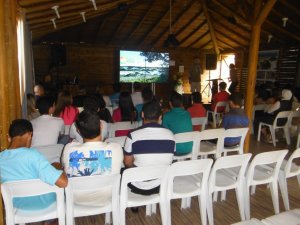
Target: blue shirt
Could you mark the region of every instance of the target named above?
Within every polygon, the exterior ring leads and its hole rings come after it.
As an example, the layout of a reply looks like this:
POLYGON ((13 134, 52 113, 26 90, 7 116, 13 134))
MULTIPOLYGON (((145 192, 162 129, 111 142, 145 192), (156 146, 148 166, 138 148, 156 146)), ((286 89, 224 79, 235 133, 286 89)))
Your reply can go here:
MULTIPOLYGON (((231 109, 228 113, 227 112, 223 118, 222 125, 224 129, 239 128, 243 128, 248 127, 249 123, 249 120, 247 116, 244 112, 243 109, 237 108, 239 109, 231 109)), ((236 137, 232 138, 225 138, 224 143, 225 146, 232 146, 238 144, 240 141, 240 137, 236 137)))
MULTIPOLYGON (((163 116, 162 125, 166 128, 170 129, 174 134, 193 131, 192 123, 190 113, 182 108, 178 107, 179 108, 173 108, 168 112, 166 112, 163 116)), ((177 155, 181 155, 190 153, 192 150, 192 142, 188 142, 186 143, 182 143, 176 144, 176 150, 175 154, 177 155)))
MULTIPOLYGON (((44 156, 40 153, 34 149, 28 148, 20 148, 14 149, 6 150, 0 153, 0 163, 1 179, 1 183, 12 181, 24 180, 33 179, 39 179, 50 185, 54 185, 62 173, 62 171, 56 170, 44 156)), ((51 194, 42 195, 31 197, 22 197, 14 198, 13 201, 14 207, 16 208, 28 210, 37 210, 42 209, 47 207, 55 201, 56 197, 55 193, 49 193, 51 194)))

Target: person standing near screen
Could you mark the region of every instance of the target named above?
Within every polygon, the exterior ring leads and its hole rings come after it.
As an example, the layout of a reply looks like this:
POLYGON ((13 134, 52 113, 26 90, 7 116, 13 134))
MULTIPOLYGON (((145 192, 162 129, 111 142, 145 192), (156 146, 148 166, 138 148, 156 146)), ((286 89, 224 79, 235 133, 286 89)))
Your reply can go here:
POLYGON ((231 83, 228 89, 228 90, 232 95, 235 92, 236 88, 238 85, 238 80, 235 66, 234 64, 230 64, 229 66, 230 72, 229 70, 230 75, 229 73, 230 77, 229 78, 231 82, 231 83))
POLYGON ((201 90, 201 79, 202 69, 200 65, 200 60, 197 56, 195 59, 194 57, 194 62, 192 66, 189 71, 189 80, 191 87, 191 92, 200 92, 201 90))

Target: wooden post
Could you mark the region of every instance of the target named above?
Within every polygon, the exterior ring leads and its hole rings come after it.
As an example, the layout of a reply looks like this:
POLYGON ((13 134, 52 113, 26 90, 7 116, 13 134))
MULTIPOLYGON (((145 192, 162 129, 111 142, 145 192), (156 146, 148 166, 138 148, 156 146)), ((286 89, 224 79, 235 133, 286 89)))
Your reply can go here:
MULTIPOLYGON (((0 144, 1 150, 7 148, 8 143, 8 139, 7 137, 9 125, 13 119, 20 118, 21 112, 18 71, 17 37, 17 18, 16 14, 17 10, 16 3, 18 1, 4 0, 0 0, 0 103, 1 107, 0 114, 0 144)), ((0 196, 0 224, 3 224, 3 211, 2 200, 0 196)))

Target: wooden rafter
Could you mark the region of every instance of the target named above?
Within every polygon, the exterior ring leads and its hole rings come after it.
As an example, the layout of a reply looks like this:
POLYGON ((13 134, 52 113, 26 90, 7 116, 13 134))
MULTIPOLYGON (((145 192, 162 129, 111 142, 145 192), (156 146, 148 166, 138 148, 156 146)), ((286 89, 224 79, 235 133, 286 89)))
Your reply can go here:
POLYGON ((227 42, 225 44, 225 42, 218 38, 217 37, 218 42, 230 48, 230 49, 234 49, 236 48, 231 45, 227 43, 229 42, 227 42))
POLYGON ((130 33, 127 38, 124 42, 122 46, 124 47, 137 31, 141 26, 144 22, 145 20, 151 12, 151 11, 153 8, 155 1, 156 0, 153 0, 149 7, 146 11, 146 12, 143 16, 137 23, 133 29, 130 33))
POLYGON ((273 29, 278 31, 286 35, 286 36, 290 36, 289 37, 298 41, 300 41, 300 36, 297 35, 293 33, 288 31, 280 26, 277 26, 271 22, 267 20, 266 19, 265 24, 269 26, 273 29))
POLYGON ((187 46, 185 47, 189 48, 193 46, 197 43, 203 38, 209 34, 209 31, 207 31, 200 36, 194 41, 190 44, 187 46))
POLYGON ((278 2, 280 2, 280 3, 284 5, 284 6, 288 8, 289 11, 293 11, 296 15, 300 15, 300 10, 292 4, 287 0, 282 0, 278 2))
POLYGON ((204 14, 206 18, 210 33, 213 44, 214 50, 217 55, 219 55, 220 51, 219 52, 218 44, 216 38, 214 27, 211 20, 209 12, 207 8, 206 1, 204 0, 200 0, 204 13, 204 14))
POLYGON ((99 23, 96 30, 96 35, 94 37, 94 44, 97 40, 97 39, 100 35, 103 28, 106 23, 107 19, 105 18, 102 19, 101 20, 100 18, 99 23))
POLYGON ((203 20, 202 23, 201 23, 193 30, 189 33, 187 33, 186 37, 181 40, 180 43, 181 44, 182 44, 188 40, 190 38, 196 33, 200 31, 207 22, 206 20, 203 20))
MULTIPOLYGON (((181 12, 177 15, 175 19, 172 20, 172 25, 170 26, 174 27, 174 26, 182 17, 183 16, 190 10, 196 1, 197 0, 191 0, 189 4, 186 7, 182 8, 181 12)), ((167 34, 169 30, 169 23, 168 25, 163 31, 158 34, 156 38, 152 41, 150 45, 153 46, 155 46, 157 42, 167 34)))
MULTIPOLYGON (((155 30, 157 29, 157 28, 160 24, 163 19, 168 15, 170 10, 169 5, 163 12, 159 18, 155 21, 151 27, 145 34, 138 42, 138 46, 141 46, 142 44, 149 35, 150 34, 155 30)), ((175 5, 173 4, 177 2, 174 0, 172 0, 172 5, 175 5)))
POLYGON ((130 10, 126 10, 124 13, 124 14, 121 18, 118 24, 115 28, 110 36, 106 42, 106 44, 107 44, 111 43, 114 38, 116 34, 118 34, 120 29, 124 23, 124 22, 128 16, 130 12, 130 10))
POLYGON ((186 29, 194 22, 195 22, 197 18, 201 16, 202 12, 200 12, 196 14, 185 24, 175 33, 175 36, 178 36, 179 35, 186 29))
POLYGON ((272 0, 273 1, 267 1, 265 5, 263 7, 255 22, 255 25, 261 26, 266 19, 274 5, 275 5, 276 1, 272 0))
POLYGON ((209 44, 210 44, 211 40, 208 40, 208 41, 199 46, 198 49, 202 49, 209 44))
POLYGON ((232 43, 236 43, 236 44, 241 46, 244 47, 245 47, 245 44, 239 41, 238 39, 234 38, 231 36, 225 33, 216 27, 216 31, 218 31, 215 33, 219 34, 224 37, 231 41, 232 43))

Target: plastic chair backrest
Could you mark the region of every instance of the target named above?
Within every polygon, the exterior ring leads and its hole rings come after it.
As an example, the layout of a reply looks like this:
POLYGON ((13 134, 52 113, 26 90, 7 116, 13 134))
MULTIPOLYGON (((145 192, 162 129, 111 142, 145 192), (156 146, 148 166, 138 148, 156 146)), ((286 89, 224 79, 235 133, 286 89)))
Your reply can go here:
POLYGON ((265 109, 267 105, 265 104, 257 104, 259 105, 254 105, 253 108, 252 116, 252 120, 254 120, 256 110, 257 111, 261 111, 265 109))
POLYGON ((218 170, 225 169, 233 168, 238 167, 240 168, 239 171, 237 178, 236 178, 238 182, 242 180, 249 161, 252 155, 251 153, 246 153, 248 154, 237 155, 233 155, 221 157, 216 160, 211 170, 210 176, 208 186, 209 184, 209 190, 213 190, 213 187, 216 186, 216 174, 218 170))
POLYGON ((126 138, 126 136, 121 136, 119 137, 115 137, 109 138, 105 140, 106 143, 113 142, 111 143, 116 143, 120 144, 121 147, 124 147, 126 138))
POLYGON ((65 127, 64 132, 65 135, 69 135, 70 131, 70 129, 71 125, 64 125, 64 129, 65 127))
MULTIPOLYGON (((1 191, 5 207, 6 214, 7 224, 15 224, 15 219, 14 219, 16 211, 13 206, 13 198, 18 197, 25 197, 36 196, 51 193, 55 193, 56 197, 57 217, 64 217, 65 213, 64 200, 64 189, 56 186, 52 186, 38 179, 33 179, 29 180, 24 180, 8 182, 1 184, 1 191)), ((43 215, 32 215, 32 212, 30 215, 31 218, 27 218, 28 220, 32 219, 32 222, 36 222, 34 217, 43 217, 43 215)), ((50 218, 45 218, 46 220, 50 218)))
POLYGON ((115 137, 116 135, 116 131, 120 131, 131 130, 137 128, 137 122, 134 122, 126 121, 124 122, 116 122, 111 124, 110 126, 109 137, 115 137))
POLYGON ((205 127, 207 123, 207 117, 195 117, 193 118, 192 119, 192 124, 193 126, 200 125, 201 125, 201 131, 205 130, 205 127))
POLYGON ((291 111, 289 118, 289 126, 290 126, 294 125, 292 124, 293 120, 292 122, 293 118, 300 118, 300 110, 297 111, 291 111))
POLYGON ((192 154, 198 151, 199 147, 199 143, 198 139, 199 133, 198 131, 190 131, 192 132, 188 132, 178 133, 174 135, 176 144, 181 143, 189 142, 193 142, 192 154))
POLYGON ((292 171, 291 170, 292 164, 294 159, 299 158, 300 158, 300 148, 299 148, 295 150, 291 155, 288 160, 284 169, 284 171, 286 175, 287 179, 289 177, 293 177, 299 175, 300 173, 300 166, 297 166, 297 169, 292 171))
POLYGON ((243 151, 244 143, 247 133, 249 129, 248 127, 244 128, 238 128, 226 129, 224 132, 224 139, 228 137, 231 138, 237 137, 241 137, 240 140, 240 142, 238 148, 239 146, 239 154, 243 154, 243 151))
POLYGON ((60 159, 64 145, 62 144, 53 144, 55 145, 39 146, 35 146, 34 148, 46 157, 47 160, 52 163, 55 162, 60 162, 60 159))
POLYGON ((282 118, 286 118, 287 120, 286 125, 288 122, 289 117, 292 112, 290 111, 282 111, 278 113, 273 123, 273 127, 276 127, 277 125, 277 120, 282 118))
POLYGON ((284 158, 288 152, 288 150, 278 150, 280 151, 276 151, 264 152, 260 153, 255 156, 250 164, 246 175, 248 182, 252 181, 254 176, 255 167, 261 165, 266 165, 274 163, 275 164, 276 163, 275 167, 274 168, 270 174, 268 175, 271 175, 264 180, 270 180, 279 174, 280 167, 284 158))
POLYGON ((228 102, 226 101, 219 101, 221 102, 217 102, 216 107, 215 105, 214 113, 219 113, 218 111, 218 108, 223 107, 224 107, 224 110, 221 112, 220 113, 226 112, 225 111, 227 110, 228 102))

